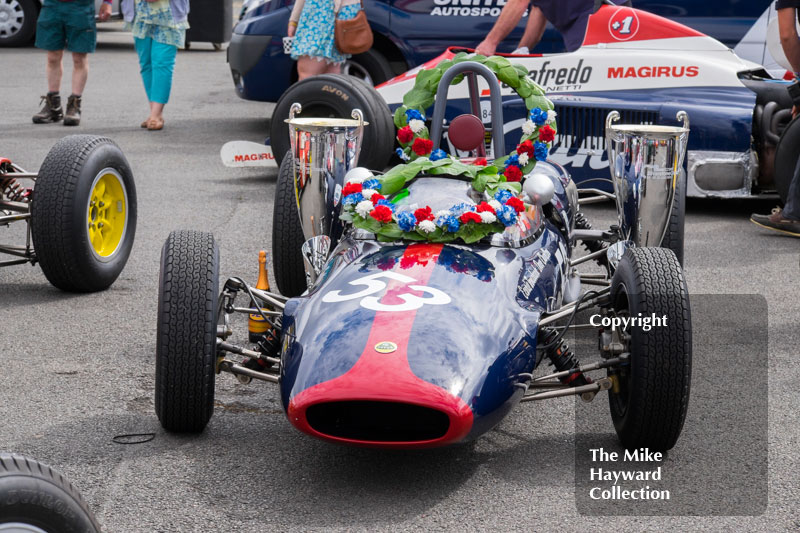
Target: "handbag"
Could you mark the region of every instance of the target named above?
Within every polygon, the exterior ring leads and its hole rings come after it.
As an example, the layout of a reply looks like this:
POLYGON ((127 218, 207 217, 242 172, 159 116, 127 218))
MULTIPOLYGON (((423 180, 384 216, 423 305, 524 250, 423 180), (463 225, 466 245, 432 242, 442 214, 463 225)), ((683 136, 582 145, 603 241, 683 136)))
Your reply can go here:
POLYGON ((357 54, 365 52, 371 48, 373 43, 373 35, 362 4, 359 4, 361 8, 355 18, 347 20, 338 19, 338 8, 335 13, 335 45, 341 54, 357 54))

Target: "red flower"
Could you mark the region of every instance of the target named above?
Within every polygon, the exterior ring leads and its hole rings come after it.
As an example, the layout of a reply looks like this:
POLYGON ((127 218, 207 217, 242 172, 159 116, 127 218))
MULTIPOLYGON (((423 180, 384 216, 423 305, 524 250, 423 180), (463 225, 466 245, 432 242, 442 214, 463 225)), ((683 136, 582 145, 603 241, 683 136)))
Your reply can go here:
POLYGON ((370 216, 382 223, 387 223, 391 221, 392 217, 392 212, 390 208, 384 205, 380 205, 375 207, 370 213, 370 216))
POLYGON ((399 141, 403 144, 407 144, 412 140, 414 136, 413 132, 409 126, 404 126, 398 130, 397 136, 399 141))
POLYGON ((477 212, 467 211, 460 216, 460 221, 463 223, 474 222, 479 223, 482 221, 481 217, 477 212))
POLYGON ((472 164, 474 165, 481 166, 487 166, 488 163, 486 158, 482 157, 479 157, 474 160, 472 164))
POLYGON ((504 175, 507 182, 519 182, 522 177, 522 173, 519 167, 514 165, 509 165, 505 170, 504 175))
POLYGON ((533 144, 529 139, 518 145, 516 149, 517 154, 526 153, 532 159, 535 155, 535 150, 533 144))
POLYGON ((489 212, 493 214, 497 214, 495 210, 491 205, 486 202, 482 202, 477 205, 477 211, 478 213, 485 212, 489 212))
POLYGON ((418 223, 422 221, 427 220, 433 221, 435 219, 435 215, 432 212, 431 208, 428 205, 424 208, 420 208, 414 211, 414 215, 418 223))
POLYGON ((376 203, 380 200, 384 200, 385 198, 386 197, 378 193, 374 193, 371 197, 370 200, 373 204, 378 204, 376 203))
POLYGON ((349 183, 345 185, 345 186, 342 192, 343 196, 346 196, 355 193, 361 192, 363 188, 360 183, 349 183))
POLYGON ((432 140, 420 138, 416 138, 413 143, 412 150, 419 156, 424 156, 430 154, 432 150, 433 144, 432 140))
POLYGON ((506 201, 505 205, 512 207, 518 213, 524 211, 524 204, 518 197, 513 196, 506 201))
POLYGON ((555 132, 549 125, 545 125, 539 129, 539 140, 543 142, 548 142, 548 143, 553 141, 555 136, 555 132))

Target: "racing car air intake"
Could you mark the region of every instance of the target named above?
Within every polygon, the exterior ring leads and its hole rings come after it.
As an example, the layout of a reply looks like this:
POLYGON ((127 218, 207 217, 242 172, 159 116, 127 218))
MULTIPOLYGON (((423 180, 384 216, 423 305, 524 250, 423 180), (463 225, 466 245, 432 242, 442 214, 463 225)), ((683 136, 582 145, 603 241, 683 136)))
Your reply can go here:
POLYGON ((354 441, 377 442, 418 442, 439 439, 445 436, 450 426, 449 416, 441 411, 427 407, 407 403, 375 401, 341 401, 315 404, 309 407, 306 412, 307 421, 313 430, 327 436, 354 441))

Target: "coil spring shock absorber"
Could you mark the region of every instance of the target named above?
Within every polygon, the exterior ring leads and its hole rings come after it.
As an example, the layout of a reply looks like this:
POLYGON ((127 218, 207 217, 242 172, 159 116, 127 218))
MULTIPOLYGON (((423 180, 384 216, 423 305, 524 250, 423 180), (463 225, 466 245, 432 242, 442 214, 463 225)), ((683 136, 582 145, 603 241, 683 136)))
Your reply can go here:
MULTIPOLYGON (((579 212, 575 215, 575 229, 591 230, 592 226, 591 224, 583 213, 579 212)), ((606 247, 604 243, 600 241, 584 241, 583 244, 586 250, 590 252, 596 252, 606 247)), ((595 260, 602 265, 606 265, 607 259, 606 255, 601 255, 595 260)))
POLYGON ((566 376, 559 378, 563 384, 573 386, 579 386, 591 383, 591 380, 578 370, 578 362, 569 346, 561 339, 554 343, 558 336, 557 330, 549 328, 544 328, 540 343, 545 346, 545 354, 550 360, 552 364, 558 372, 567 371, 575 369, 574 372, 566 376))
POLYGON ((4 197, 9 201, 24 202, 29 201, 30 190, 21 184, 14 178, 6 175, 0 174, 0 199, 4 197))

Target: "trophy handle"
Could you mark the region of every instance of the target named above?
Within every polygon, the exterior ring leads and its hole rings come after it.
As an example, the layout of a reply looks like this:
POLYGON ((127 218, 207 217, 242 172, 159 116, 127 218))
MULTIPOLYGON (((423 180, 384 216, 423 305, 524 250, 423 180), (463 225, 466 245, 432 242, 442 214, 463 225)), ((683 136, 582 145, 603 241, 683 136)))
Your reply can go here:
POLYGON ((678 112, 676 116, 678 121, 681 121, 683 124, 683 128, 688 132, 690 129, 690 123, 688 113, 682 110, 678 112))
POLYGON ((300 103, 296 102, 291 104, 289 112, 289 120, 293 120, 296 114, 298 114, 302 112, 302 107, 300 103))
POLYGON ((363 113, 360 109, 356 108, 352 110, 351 115, 352 118, 358 120, 358 125, 355 134, 354 138, 360 138, 363 134, 364 122, 364 118, 363 113))
POLYGON ((607 131, 612 125, 612 124, 620 119, 620 115, 618 111, 614 110, 607 115, 605 125, 607 131))

